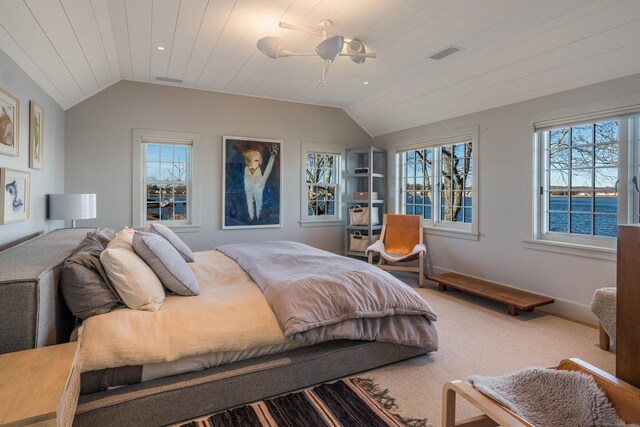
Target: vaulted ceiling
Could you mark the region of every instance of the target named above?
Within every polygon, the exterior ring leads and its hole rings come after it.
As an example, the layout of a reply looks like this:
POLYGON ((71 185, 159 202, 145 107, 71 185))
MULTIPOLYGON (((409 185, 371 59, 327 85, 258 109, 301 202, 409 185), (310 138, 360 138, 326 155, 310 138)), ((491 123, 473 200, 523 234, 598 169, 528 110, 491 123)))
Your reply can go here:
POLYGON ((0 47, 66 110, 121 79, 341 107, 370 134, 374 136, 640 72, 640 0, 0 0, 0 47), (363 41, 368 50, 379 55, 359 65, 342 56, 330 67, 328 82, 319 88, 317 84, 322 74, 322 61, 318 56, 270 59, 255 48, 257 39, 271 34, 285 39, 291 51, 313 51, 320 38, 305 33, 278 28, 279 20, 316 31, 320 19, 332 19, 335 24, 328 35, 340 34, 363 41), (464 49, 437 62, 428 57, 452 44, 464 49), (157 77, 183 80, 179 83, 159 83, 157 77))

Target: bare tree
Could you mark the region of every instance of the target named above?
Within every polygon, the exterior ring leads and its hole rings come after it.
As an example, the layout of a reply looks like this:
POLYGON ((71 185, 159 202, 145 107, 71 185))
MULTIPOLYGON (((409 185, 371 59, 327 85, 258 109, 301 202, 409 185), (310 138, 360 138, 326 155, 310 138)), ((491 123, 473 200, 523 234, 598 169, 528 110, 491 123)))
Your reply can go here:
POLYGON ((618 121, 608 121, 592 125, 578 126, 549 131, 548 154, 549 167, 552 173, 551 194, 558 196, 568 196, 567 192, 569 188, 587 191, 591 190, 613 192, 617 178, 608 168, 618 168, 618 121), (573 181, 572 172, 575 177, 584 176, 584 181, 589 181, 590 185, 585 186, 573 181))
POLYGON ((308 198, 309 206, 316 215, 325 215, 329 214, 329 207, 327 202, 335 200, 335 185, 329 185, 333 183, 334 163, 334 156, 329 154, 316 154, 312 155, 316 163, 307 166, 307 183, 316 185, 308 185, 308 198))
MULTIPOLYGON (((471 163, 472 142, 465 143, 464 153, 462 157, 458 156, 455 151, 456 145, 445 146, 434 149, 440 149, 441 156, 441 160, 440 164, 441 168, 439 172, 442 177, 441 188, 442 199, 444 199, 444 215, 442 219, 446 221, 455 221, 463 203, 463 197, 471 163)), ((415 155, 419 165, 423 168, 423 173, 425 181, 424 187, 416 183, 415 190, 423 190, 426 196, 433 202, 433 195, 431 179, 429 171, 433 165, 432 159, 426 158, 424 154, 426 150, 416 150, 415 155)))

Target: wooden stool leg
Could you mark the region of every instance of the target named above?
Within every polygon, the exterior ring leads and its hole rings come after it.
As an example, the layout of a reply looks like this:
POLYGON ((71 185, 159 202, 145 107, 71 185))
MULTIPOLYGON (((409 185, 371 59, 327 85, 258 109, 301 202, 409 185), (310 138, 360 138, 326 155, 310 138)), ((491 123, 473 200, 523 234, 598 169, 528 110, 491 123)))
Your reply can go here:
POLYGON ((604 330, 601 323, 599 323, 599 347, 607 352, 610 348, 610 338, 604 330))
POLYGON ((513 316, 517 316, 518 314, 518 309, 514 306, 508 305, 508 314, 513 316))
POLYGON ((424 253, 419 254, 419 286, 421 289, 424 285, 424 253))

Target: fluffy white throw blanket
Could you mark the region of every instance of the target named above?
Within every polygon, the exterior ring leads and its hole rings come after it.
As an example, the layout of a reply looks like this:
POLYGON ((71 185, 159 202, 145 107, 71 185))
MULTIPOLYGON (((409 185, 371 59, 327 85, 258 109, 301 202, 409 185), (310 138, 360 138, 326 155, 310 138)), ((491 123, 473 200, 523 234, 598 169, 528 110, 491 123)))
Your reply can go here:
POLYGON ((390 253, 386 252, 385 248, 384 243, 379 240, 376 241, 366 249, 367 256, 371 252, 376 252, 380 254, 384 259, 390 262, 401 262, 411 258, 421 253, 426 253, 426 245, 422 244, 418 244, 414 246, 413 250, 408 254, 402 254, 390 253))
POLYGON ((591 310, 598 318, 604 330, 613 344, 616 340, 616 308, 617 288, 613 287, 606 287, 596 290, 591 305, 591 310))
POLYGON ((626 425, 619 417, 604 393, 590 375, 578 372, 538 368, 530 368, 509 375, 492 377, 472 376, 467 379, 475 388, 498 402, 525 420, 538 427, 582 427, 591 426, 595 427, 622 426, 626 425))

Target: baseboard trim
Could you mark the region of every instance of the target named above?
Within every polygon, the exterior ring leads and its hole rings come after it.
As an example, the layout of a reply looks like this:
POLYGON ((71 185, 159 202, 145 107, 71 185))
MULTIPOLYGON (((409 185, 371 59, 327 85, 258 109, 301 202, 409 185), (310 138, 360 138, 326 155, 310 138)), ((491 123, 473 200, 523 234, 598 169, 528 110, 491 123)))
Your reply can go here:
MULTIPOLYGON (((599 322, 597 318, 591 311, 589 306, 563 299, 558 298, 552 295, 544 295, 555 299, 555 303, 537 308, 535 310, 556 316, 568 320, 583 324, 592 327, 597 327, 599 322)), ((439 274, 453 272, 455 271, 442 268, 435 266, 430 266, 431 274, 439 274)), ((533 291, 497 282, 494 282, 507 287, 534 292, 533 291)), ((487 280, 487 279, 477 277, 475 278, 487 280)), ((467 273, 457 272, 456 273, 465 274, 467 273)))

